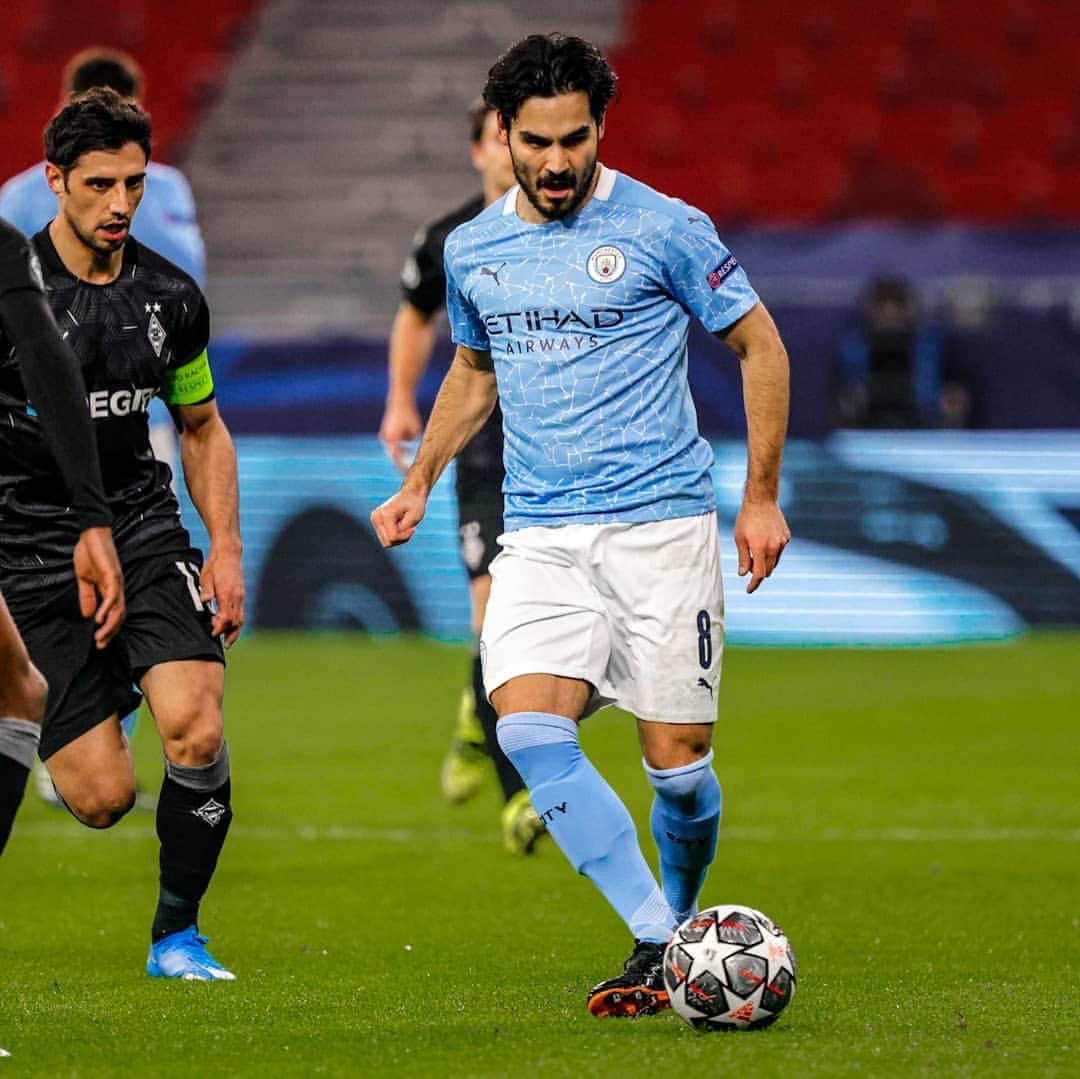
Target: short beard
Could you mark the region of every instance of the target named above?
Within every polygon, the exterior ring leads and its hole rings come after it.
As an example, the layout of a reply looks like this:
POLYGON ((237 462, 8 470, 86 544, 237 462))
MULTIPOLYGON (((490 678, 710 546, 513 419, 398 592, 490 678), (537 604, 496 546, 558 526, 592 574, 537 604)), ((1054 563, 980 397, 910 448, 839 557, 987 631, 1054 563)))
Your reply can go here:
POLYGON ((123 247, 126 237, 118 245, 96 243, 93 238, 93 233, 86 235, 80 228, 75 220, 65 210, 65 218, 74 235, 85 247, 98 256, 108 256, 123 247))
POLYGON ((515 177, 520 187, 535 210, 549 221, 561 220, 571 215, 580 207, 591 187, 598 161, 595 157, 579 184, 575 186, 573 195, 562 203, 552 208, 543 206, 540 202, 539 191, 534 192, 521 176, 516 162, 511 156, 515 177))

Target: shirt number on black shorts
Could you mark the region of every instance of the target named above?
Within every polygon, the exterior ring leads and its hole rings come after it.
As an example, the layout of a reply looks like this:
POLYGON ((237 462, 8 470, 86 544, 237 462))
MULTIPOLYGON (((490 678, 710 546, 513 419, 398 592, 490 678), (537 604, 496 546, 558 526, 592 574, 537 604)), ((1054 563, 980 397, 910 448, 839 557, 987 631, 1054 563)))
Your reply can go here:
POLYGON ((696 621, 698 633, 698 655, 700 666, 704 669, 709 669, 712 660, 711 619, 708 610, 703 609, 698 612, 696 621))

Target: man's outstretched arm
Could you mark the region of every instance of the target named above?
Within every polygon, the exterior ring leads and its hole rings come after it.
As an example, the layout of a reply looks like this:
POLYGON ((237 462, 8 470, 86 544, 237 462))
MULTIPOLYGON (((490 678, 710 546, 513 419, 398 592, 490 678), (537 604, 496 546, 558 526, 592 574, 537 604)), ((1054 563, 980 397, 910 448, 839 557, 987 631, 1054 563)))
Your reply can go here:
POLYGON ((423 517, 430 491, 449 463, 488 419, 497 402, 497 389, 491 352, 475 350, 459 345, 452 364, 442 384, 431 413, 419 450, 396 495, 372 511, 371 520, 381 544, 388 547, 406 542, 411 538, 423 517))

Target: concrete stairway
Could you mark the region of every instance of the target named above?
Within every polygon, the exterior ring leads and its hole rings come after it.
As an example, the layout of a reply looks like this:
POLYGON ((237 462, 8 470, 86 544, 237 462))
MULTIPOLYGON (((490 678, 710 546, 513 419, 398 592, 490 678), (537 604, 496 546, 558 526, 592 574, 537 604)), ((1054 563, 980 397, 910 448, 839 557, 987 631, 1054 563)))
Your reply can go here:
POLYGON ((235 58, 225 92, 201 126, 184 165, 195 191, 209 255, 209 291, 216 333, 239 332, 266 337, 386 333, 399 298, 398 275, 415 229, 463 201, 477 186, 467 153, 466 108, 481 88, 491 63, 508 45, 528 33, 557 29, 577 33, 607 48, 616 40, 622 4, 616 0, 575 3, 553 0, 538 18, 535 4, 524 1, 469 0, 447 3, 415 0, 270 0, 246 49, 235 58))

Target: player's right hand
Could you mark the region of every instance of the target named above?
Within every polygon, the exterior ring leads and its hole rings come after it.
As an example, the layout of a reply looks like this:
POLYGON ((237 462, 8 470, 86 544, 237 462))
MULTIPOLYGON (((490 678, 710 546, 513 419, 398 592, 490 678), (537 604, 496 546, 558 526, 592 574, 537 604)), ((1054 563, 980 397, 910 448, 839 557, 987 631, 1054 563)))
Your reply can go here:
POLYGON ((423 424, 414 400, 388 400, 379 431, 379 437, 387 454, 401 473, 405 473, 409 467, 411 454, 408 444, 414 442, 422 435, 423 424))
POLYGON ((117 633, 124 619, 126 608, 123 575, 110 529, 106 527, 93 527, 82 532, 74 550, 74 564, 81 614, 87 618, 93 617, 98 626, 94 636, 97 649, 104 649, 117 633))
POLYGON ((427 499, 425 495, 402 488, 395 495, 372 511, 370 518, 380 543, 385 547, 390 547, 405 543, 413 536, 425 513, 427 499))

